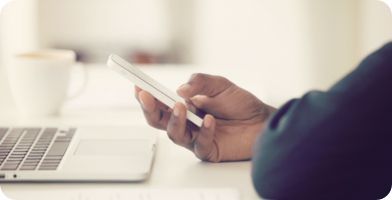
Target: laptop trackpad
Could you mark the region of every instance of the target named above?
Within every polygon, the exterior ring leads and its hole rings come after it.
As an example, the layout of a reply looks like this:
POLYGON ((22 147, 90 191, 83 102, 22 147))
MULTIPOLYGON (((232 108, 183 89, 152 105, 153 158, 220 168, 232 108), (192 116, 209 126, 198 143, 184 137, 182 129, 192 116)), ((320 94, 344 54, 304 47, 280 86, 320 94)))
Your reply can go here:
POLYGON ((80 141, 73 155, 80 156, 130 156, 139 155, 144 152, 149 151, 149 144, 148 140, 142 140, 144 139, 136 140, 106 140, 108 139, 102 140, 96 139, 92 140, 90 139, 80 140, 80 141))

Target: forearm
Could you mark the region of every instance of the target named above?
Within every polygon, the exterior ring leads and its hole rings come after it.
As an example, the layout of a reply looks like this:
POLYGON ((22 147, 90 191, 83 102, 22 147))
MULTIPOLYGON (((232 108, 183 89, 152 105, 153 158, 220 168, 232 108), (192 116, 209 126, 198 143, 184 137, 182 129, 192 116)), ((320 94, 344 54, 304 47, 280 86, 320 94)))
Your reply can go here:
POLYGON ((276 113, 259 139, 253 162, 253 177, 257 191, 265 198, 280 199, 313 198, 317 199, 336 198, 354 198, 371 199, 382 198, 389 190, 391 186, 391 158, 390 153, 392 129, 389 125, 392 121, 390 115, 392 111, 392 44, 389 44, 363 61, 358 68, 339 82, 327 92, 312 92, 307 94, 300 99, 289 102, 276 113))

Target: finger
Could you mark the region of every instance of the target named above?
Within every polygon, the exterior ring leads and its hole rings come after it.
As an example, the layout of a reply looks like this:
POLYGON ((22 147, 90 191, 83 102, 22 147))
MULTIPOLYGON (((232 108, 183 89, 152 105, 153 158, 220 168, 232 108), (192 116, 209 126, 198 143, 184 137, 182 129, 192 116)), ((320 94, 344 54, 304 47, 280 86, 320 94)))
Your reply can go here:
POLYGON ((149 93, 143 90, 139 92, 139 101, 142 106, 144 110, 150 112, 156 109, 160 109, 166 111, 170 111, 169 107, 157 100, 149 93))
POLYGON ((226 112, 230 110, 230 106, 227 105, 230 105, 226 103, 222 103, 226 100, 223 98, 222 100, 221 96, 217 97, 211 97, 200 95, 196 95, 190 99, 192 105, 197 108, 198 111, 203 111, 204 113, 208 113, 213 115, 218 118, 223 119, 227 119, 227 117, 226 112))
POLYGON ((170 118, 170 112, 166 106, 160 102, 155 99, 152 95, 145 91, 140 91, 139 94, 139 98, 141 105, 142 105, 144 114, 149 125, 156 128, 166 130, 168 122, 170 118))
POLYGON ((134 88, 134 93, 135 97, 139 102, 139 92, 143 90, 136 86, 134 88))
POLYGON ((220 162, 220 158, 217 144, 215 143, 214 136, 215 132, 216 122, 213 116, 207 114, 204 118, 202 127, 198 133, 198 135, 194 143, 194 147, 195 155, 200 159, 204 161, 216 162, 220 162))
POLYGON ((193 97, 189 100, 192 102, 192 106, 193 105, 199 109, 204 110, 208 112, 211 108, 217 107, 216 103, 220 103, 222 102, 213 101, 213 98, 207 96, 201 95, 197 95, 193 97))
POLYGON ((198 112, 197 107, 193 104, 191 100, 187 100, 185 101, 187 110, 192 111, 190 112, 197 113, 198 112))
POLYGON ((175 143, 179 145, 184 147, 189 148, 191 147, 192 139, 189 132, 187 131, 186 112, 186 106, 181 103, 176 103, 175 107, 174 105, 173 111, 167 128, 167 133, 170 139, 175 143))
POLYGON ((187 99, 196 95, 204 95, 212 97, 217 95, 219 94, 228 88, 232 85, 234 84, 230 82, 230 81, 223 77, 204 74, 194 74, 187 83, 181 86, 177 91, 178 94, 182 97, 187 99))

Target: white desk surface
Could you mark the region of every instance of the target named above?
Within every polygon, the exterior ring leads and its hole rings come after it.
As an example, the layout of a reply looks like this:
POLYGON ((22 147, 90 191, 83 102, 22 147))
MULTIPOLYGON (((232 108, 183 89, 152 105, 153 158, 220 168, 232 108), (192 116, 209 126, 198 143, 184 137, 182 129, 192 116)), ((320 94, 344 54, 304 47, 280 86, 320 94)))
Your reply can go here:
MULTIPOLYGON (((159 135, 159 144, 156 159, 150 179, 142 183, 127 183, 117 184, 113 183, 97 184, 59 184, 1 184, 1 187, 6 195, 12 199, 33 199, 37 192, 42 194, 49 190, 57 192, 59 196, 66 193, 71 193, 76 191, 93 189, 112 190, 125 190, 133 188, 231 188, 238 189, 243 199, 259 199, 252 185, 250 173, 251 171, 251 162, 245 162, 221 163, 216 164, 200 162, 191 152, 172 143, 166 136, 164 132, 157 132, 159 135)), ((57 117, 42 119, 21 119, 14 113, 0 114, 0 125, 74 125, 78 126, 93 125, 135 125, 146 124, 140 110, 133 99, 132 85, 124 80, 119 80, 117 76, 103 69, 94 69, 89 71, 90 77, 86 91, 82 96, 67 103, 64 107, 61 115, 57 117)), ((189 73, 185 73, 184 79, 173 81, 169 83, 169 87, 177 85, 186 79, 189 73)))

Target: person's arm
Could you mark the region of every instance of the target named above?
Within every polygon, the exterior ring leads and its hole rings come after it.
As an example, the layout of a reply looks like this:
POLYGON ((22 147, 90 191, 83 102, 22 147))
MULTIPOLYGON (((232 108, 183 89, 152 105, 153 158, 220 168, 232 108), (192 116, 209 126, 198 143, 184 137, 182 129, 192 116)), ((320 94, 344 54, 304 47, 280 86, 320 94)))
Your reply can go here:
POLYGON ((148 123, 152 126, 162 130, 166 130, 169 137, 173 142, 190 150, 200 159, 204 161, 215 162, 248 160, 252 158, 253 146, 257 137, 265 125, 265 122, 276 109, 265 104, 249 92, 239 87, 225 78, 219 76, 215 76, 204 74, 194 74, 189 81, 178 89, 179 95, 185 99, 191 108, 196 108, 201 116, 205 115, 203 118, 203 125, 200 129, 186 120, 186 106, 181 103, 177 103, 174 108, 170 108, 158 101, 150 94, 136 87, 136 97, 141 104, 148 123))
POLYGON ((305 95, 300 99, 292 100, 280 109, 270 120, 256 146, 253 162, 253 179, 256 189, 261 196, 268 199, 379 199, 387 195, 391 188, 392 178, 391 174, 392 170, 392 42, 364 60, 359 67, 326 92, 313 91, 305 95))

